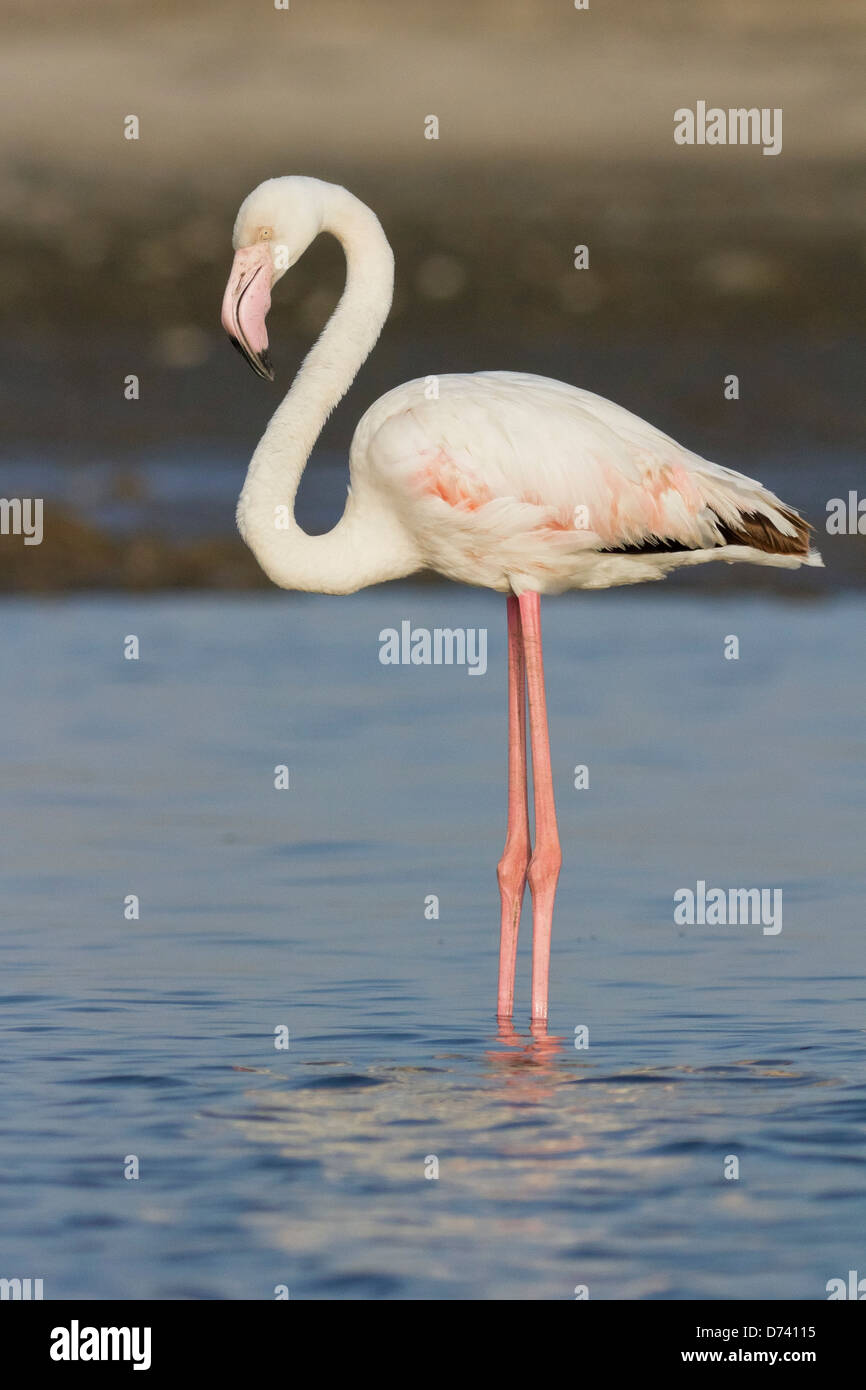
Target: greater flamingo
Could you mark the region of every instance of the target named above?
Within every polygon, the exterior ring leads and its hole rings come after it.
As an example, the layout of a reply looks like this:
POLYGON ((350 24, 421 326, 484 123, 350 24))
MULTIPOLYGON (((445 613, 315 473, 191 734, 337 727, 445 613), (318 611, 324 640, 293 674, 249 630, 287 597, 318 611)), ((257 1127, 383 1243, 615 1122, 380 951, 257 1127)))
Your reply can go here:
POLYGON ((233 231, 234 260, 222 305, 222 325, 257 374, 273 381, 265 322, 272 286, 322 231, 341 242, 347 263, 345 292, 254 451, 237 508, 238 529, 266 574, 280 587, 340 595, 428 568, 459 582, 488 587, 507 595, 508 667, 508 804, 506 844, 497 869, 501 901, 498 1016, 512 1016, 519 918, 528 879, 533 911, 531 1014, 534 1023, 547 1019, 551 921, 562 858, 554 802, 542 655, 540 595, 575 588, 601 588, 663 578, 672 568, 718 560, 790 567, 823 563, 810 547, 808 523, 757 482, 700 458, 630 412, 592 393, 540 376, 497 371, 433 376, 406 383, 382 396, 360 419, 350 448, 350 487, 342 518, 328 535, 309 537, 294 520, 294 501, 301 476, 325 420, 347 390, 378 338, 392 303, 395 258, 375 213, 345 189, 313 178, 294 176, 266 180, 242 202, 233 231), (527 693, 534 796, 535 844, 530 837, 527 778, 526 717, 527 693))

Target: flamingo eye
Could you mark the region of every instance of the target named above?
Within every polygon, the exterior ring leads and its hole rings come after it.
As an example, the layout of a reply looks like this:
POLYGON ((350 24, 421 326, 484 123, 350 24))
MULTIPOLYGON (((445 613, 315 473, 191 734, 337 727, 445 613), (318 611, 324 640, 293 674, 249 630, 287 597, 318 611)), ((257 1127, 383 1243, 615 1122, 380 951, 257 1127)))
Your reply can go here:
POLYGON ((273 236, 273 229, 270 227, 262 227, 258 229, 258 235, 257 239, 260 241, 269 241, 273 236))

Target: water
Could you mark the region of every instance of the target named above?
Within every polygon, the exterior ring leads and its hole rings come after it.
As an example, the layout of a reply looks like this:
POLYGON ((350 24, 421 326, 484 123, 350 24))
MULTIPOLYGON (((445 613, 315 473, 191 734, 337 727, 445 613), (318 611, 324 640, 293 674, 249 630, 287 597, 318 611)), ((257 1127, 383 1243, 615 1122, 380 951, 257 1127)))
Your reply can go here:
POLYGON ((866 1269, 863 870, 862 616, 855 597, 800 605, 726 590, 726 569, 713 599, 684 593, 674 580, 644 591, 572 596, 544 603, 554 764, 565 860, 554 931, 550 1036, 530 1036, 528 1018, 528 919, 524 919, 514 1033, 498 1032, 494 1020, 497 926, 496 864, 504 833, 504 603, 482 592, 387 587, 343 600, 274 595, 5 601, 0 689, 4 884, 0 1178, 1 1276, 44 1278, 46 1297, 270 1299, 285 1284, 295 1299, 570 1299, 579 1283, 595 1298, 824 1298, 827 1279, 866 1269), (489 627, 489 671, 381 666, 377 634, 407 617, 416 625, 489 627), (782 888, 784 928, 674 926, 673 892, 700 879, 714 886, 782 888), (122 660, 125 635, 140 637, 141 660, 122 660), (740 637, 740 661, 722 659, 726 635, 740 637), (574 765, 589 765, 590 789, 573 789, 574 765), (124 920, 126 895, 140 895, 140 921, 124 920), (276 765, 290 767, 290 790, 273 789, 276 765), (739 1158, 740 1180, 724 1180, 726 1155, 739 1158), (127 1155, 139 1157, 139 1181, 123 1178, 127 1155), (274 1049, 277 1027, 290 1029, 289 1051, 274 1049), (428 894, 439 896, 438 921, 423 914, 428 894), (578 1025, 589 1027, 590 1048, 574 1049, 578 1025), (438 1157, 439 1180, 424 1178, 428 1157, 438 1157))

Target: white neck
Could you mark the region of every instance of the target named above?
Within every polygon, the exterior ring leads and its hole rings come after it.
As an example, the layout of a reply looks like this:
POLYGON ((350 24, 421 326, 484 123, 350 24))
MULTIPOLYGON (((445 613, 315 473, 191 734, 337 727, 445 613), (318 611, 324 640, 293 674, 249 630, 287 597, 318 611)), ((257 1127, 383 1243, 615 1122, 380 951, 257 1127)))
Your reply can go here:
POLYGON ((395 258, 376 215, 348 191, 335 185, 321 185, 325 195, 322 230, 333 234, 343 246, 347 265, 345 290, 326 327, 304 361, 288 393, 272 417, 252 457, 238 505, 237 519, 241 534, 272 581, 283 588, 328 593, 348 593, 372 583, 407 573, 414 567, 397 554, 389 555, 386 519, 364 509, 350 492, 343 515, 332 531, 323 536, 308 536, 294 520, 294 504, 301 476, 326 419, 348 389, 377 340, 391 307, 395 258))

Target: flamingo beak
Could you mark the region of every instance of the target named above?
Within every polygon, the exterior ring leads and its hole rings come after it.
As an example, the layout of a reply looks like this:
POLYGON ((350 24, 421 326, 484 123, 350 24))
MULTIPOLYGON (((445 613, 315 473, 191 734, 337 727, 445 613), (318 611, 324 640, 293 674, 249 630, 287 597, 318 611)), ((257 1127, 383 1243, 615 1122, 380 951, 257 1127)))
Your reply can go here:
POLYGON ((268 350, 268 339, 265 321, 271 300, 270 293, 273 268, 268 243, 261 242, 252 246, 240 248, 236 253, 222 303, 221 321, 231 341, 256 373, 262 378, 273 381, 274 373, 268 350))

